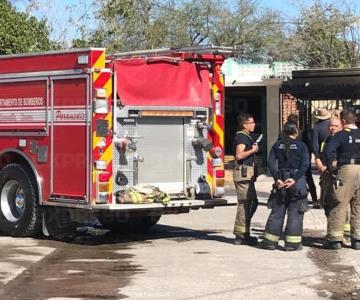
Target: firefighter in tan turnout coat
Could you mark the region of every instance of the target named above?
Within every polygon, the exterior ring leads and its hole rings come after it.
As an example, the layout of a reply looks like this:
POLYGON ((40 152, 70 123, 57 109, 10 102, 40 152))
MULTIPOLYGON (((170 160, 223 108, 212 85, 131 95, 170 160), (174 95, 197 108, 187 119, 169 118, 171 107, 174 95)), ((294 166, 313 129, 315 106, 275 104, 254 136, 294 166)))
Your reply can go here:
POLYGON ((325 156, 328 167, 334 175, 336 171, 337 173, 334 183, 337 203, 329 209, 327 235, 328 247, 336 250, 341 249, 343 240, 344 230, 349 203, 351 208, 351 230, 352 242, 351 244, 353 249, 360 250, 360 131, 355 124, 355 113, 351 110, 345 110, 341 111, 340 118, 343 126, 343 130, 335 134, 325 149, 325 156))
POLYGON ((254 182, 255 180, 255 153, 258 152, 258 146, 251 137, 251 133, 255 130, 255 122, 253 117, 248 114, 240 114, 237 119, 239 131, 236 134, 234 138, 234 154, 236 163, 234 173, 234 184, 236 189, 238 202, 236 218, 234 227, 235 241, 236 245, 248 244, 253 245, 257 243, 256 237, 250 237, 250 225, 251 219, 256 210, 258 203, 254 182))

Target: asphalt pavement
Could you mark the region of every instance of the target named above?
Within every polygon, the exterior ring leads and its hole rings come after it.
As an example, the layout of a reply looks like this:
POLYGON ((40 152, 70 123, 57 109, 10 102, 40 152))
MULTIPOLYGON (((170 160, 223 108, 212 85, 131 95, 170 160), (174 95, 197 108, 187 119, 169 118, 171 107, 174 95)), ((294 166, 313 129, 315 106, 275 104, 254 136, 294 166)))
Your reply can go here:
MULTIPOLYGON (((326 222, 323 210, 311 209, 305 214, 304 250, 295 252, 286 252, 281 249, 270 251, 248 246, 234 246, 232 230, 237 206, 229 206, 210 209, 202 209, 186 214, 162 216, 158 225, 154 226, 148 233, 123 235, 107 231, 100 228, 83 228, 71 237, 63 241, 50 240, 45 238, 31 239, 0 237, 0 299, 360 299, 359 252, 346 247, 339 251, 325 250, 322 245, 326 227, 326 222)), ((260 197, 260 204, 254 217, 251 229, 252 234, 262 239, 263 231, 269 212, 266 206, 266 199, 271 187, 272 179, 262 174, 256 184, 257 190, 260 197)), ((235 197, 230 183, 227 190, 229 197, 235 197)))

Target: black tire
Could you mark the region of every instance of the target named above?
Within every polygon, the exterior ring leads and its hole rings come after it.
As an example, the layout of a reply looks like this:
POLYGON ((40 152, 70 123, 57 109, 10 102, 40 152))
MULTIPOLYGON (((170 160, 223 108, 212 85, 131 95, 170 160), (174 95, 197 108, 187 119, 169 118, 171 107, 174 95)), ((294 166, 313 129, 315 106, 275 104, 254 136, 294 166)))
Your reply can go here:
POLYGON ((43 210, 44 216, 44 220, 48 234, 54 239, 63 241, 67 239, 71 239, 75 233, 76 235, 77 223, 72 221, 70 214, 69 208, 55 207, 44 207, 43 210))
POLYGON ((7 235, 22 237, 30 237, 35 236, 41 232, 41 208, 39 204, 37 186, 34 178, 29 168, 22 165, 13 163, 5 166, 0 172, 0 230, 7 235))
POLYGON ((107 229, 121 233, 138 233, 145 232, 148 230, 158 222, 161 216, 162 215, 156 215, 152 216, 130 217, 129 219, 120 221, 99 217, 99 219, 103 226, 107 229))

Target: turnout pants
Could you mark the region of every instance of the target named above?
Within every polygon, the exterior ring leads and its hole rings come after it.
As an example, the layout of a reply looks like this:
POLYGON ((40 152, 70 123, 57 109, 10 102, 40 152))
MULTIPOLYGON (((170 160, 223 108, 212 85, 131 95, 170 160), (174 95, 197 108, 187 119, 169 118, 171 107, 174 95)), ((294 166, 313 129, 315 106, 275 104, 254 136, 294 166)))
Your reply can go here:
POLYGON ((303 222, 304 212, 299 211, 299 205, 298 201, 282 201, 280 204, 277 200, 273 206, 265 228, 264 238, 272 242, 277 243, 280 239, 282 231, 284 219, 287 212, 287 221, 284 240, 285 240, 285 244, 293 245, 295 246, 301 244, 302 238, 303 226, 303 222))
POLYGON ((251 219, 257 209, 258 203, 254 182, 252 181, 246 181, 234 182, 236 188, 238 204, 237 206, 237 210, 234 228, 234 232, 235 236, 243 238, 249 236, 250 232, 250 227, 251 219))
POLYGON ((351 235, 353 240, 360 240, 360 165, 345 165, 339 168, 337 179, 338 179, 338 186, 335 191, 337 202, 337 204, 329 210, 327 232, 327 239, 330 241, 335 241, 339 242, 343 241, 344 230, 344 226, 346 222, 346 217, 349 205, 350 203, 350 211, 351 235))
POLYGON ((285 216, 287 213, 287 220, 284 239, 286 246, 293 246, 295 247, 301 244, 302 240, 303 224, 304 213, 307 209, 307 192, 305 180, 303 177, 293 187, 288 190, 278 191, 277 197, 271 200, 270 207, 271 207, 271 211, 265 227, 264 239, 275 244, 277 244, 280 239, 282 232, 285 216))
MULTIPOLYGON (((320 185, 321 191, 320 202, 324 210, 326 217, 328 217, 331 210, 338 204, 334 182, 329 172, 324 172, 320 177, 320 185)), ((348 205, 348 207, 346 215, 346 219, 344 227, 344 231, 346 232, 350 232, 350 205, 348 205)))
POLYGON ((320 177, 320 187, 321 189, 320 202, 324 209, 326 217, 327 216, 328 217, 330 209, 331 210, 338 203, 336 199, 335 188, 333 180, 329 172, 324 172, 320 177))

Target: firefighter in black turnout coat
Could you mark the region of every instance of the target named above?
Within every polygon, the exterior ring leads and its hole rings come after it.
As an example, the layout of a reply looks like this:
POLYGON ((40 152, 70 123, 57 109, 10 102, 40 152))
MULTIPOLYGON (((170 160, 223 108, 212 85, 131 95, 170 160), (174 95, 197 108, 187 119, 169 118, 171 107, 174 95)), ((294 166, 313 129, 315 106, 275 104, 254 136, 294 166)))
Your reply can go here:
POLYGON ((328 168, 336 177, 334 182, 336 199, 336 204, 330 208, 328 215, 327 238, 328 243, 326 247, 336 250, 341 250, 344 232, 344 226, 346 222, 346 216, 350 203, 351 213, 351 221, 350 219, 352 239, 351 245, 353 249, 360 250, 360 158, 360 131, 355 124, 356 118, 355 113, 351 110, 345 109, 340 114, 340 118, 343 126, 343 130, 336 133, 327 146, 325 150, 325 157, 327 162, 328 168))
POLYGON ((304 213, 307 209, 307 195, 308 193, 305 178, 305 172, 309 166, 309 155, 307 147, 304 143, 296 139, 298 132, 297 125, 289 122, 284 125, 284 137, 277 141, 273 146, 271 150, 268 162, 268 167, 275 181, 273 190, 269 199, 268 206, 272 209, 267 222, 264 234, 264 239, 261 245, 263 249, 275 250, 281 235, 285 216, 287 212, 287 222, 285 232, 285 251, 302 250, 302 241, 303 221, 304 213))

